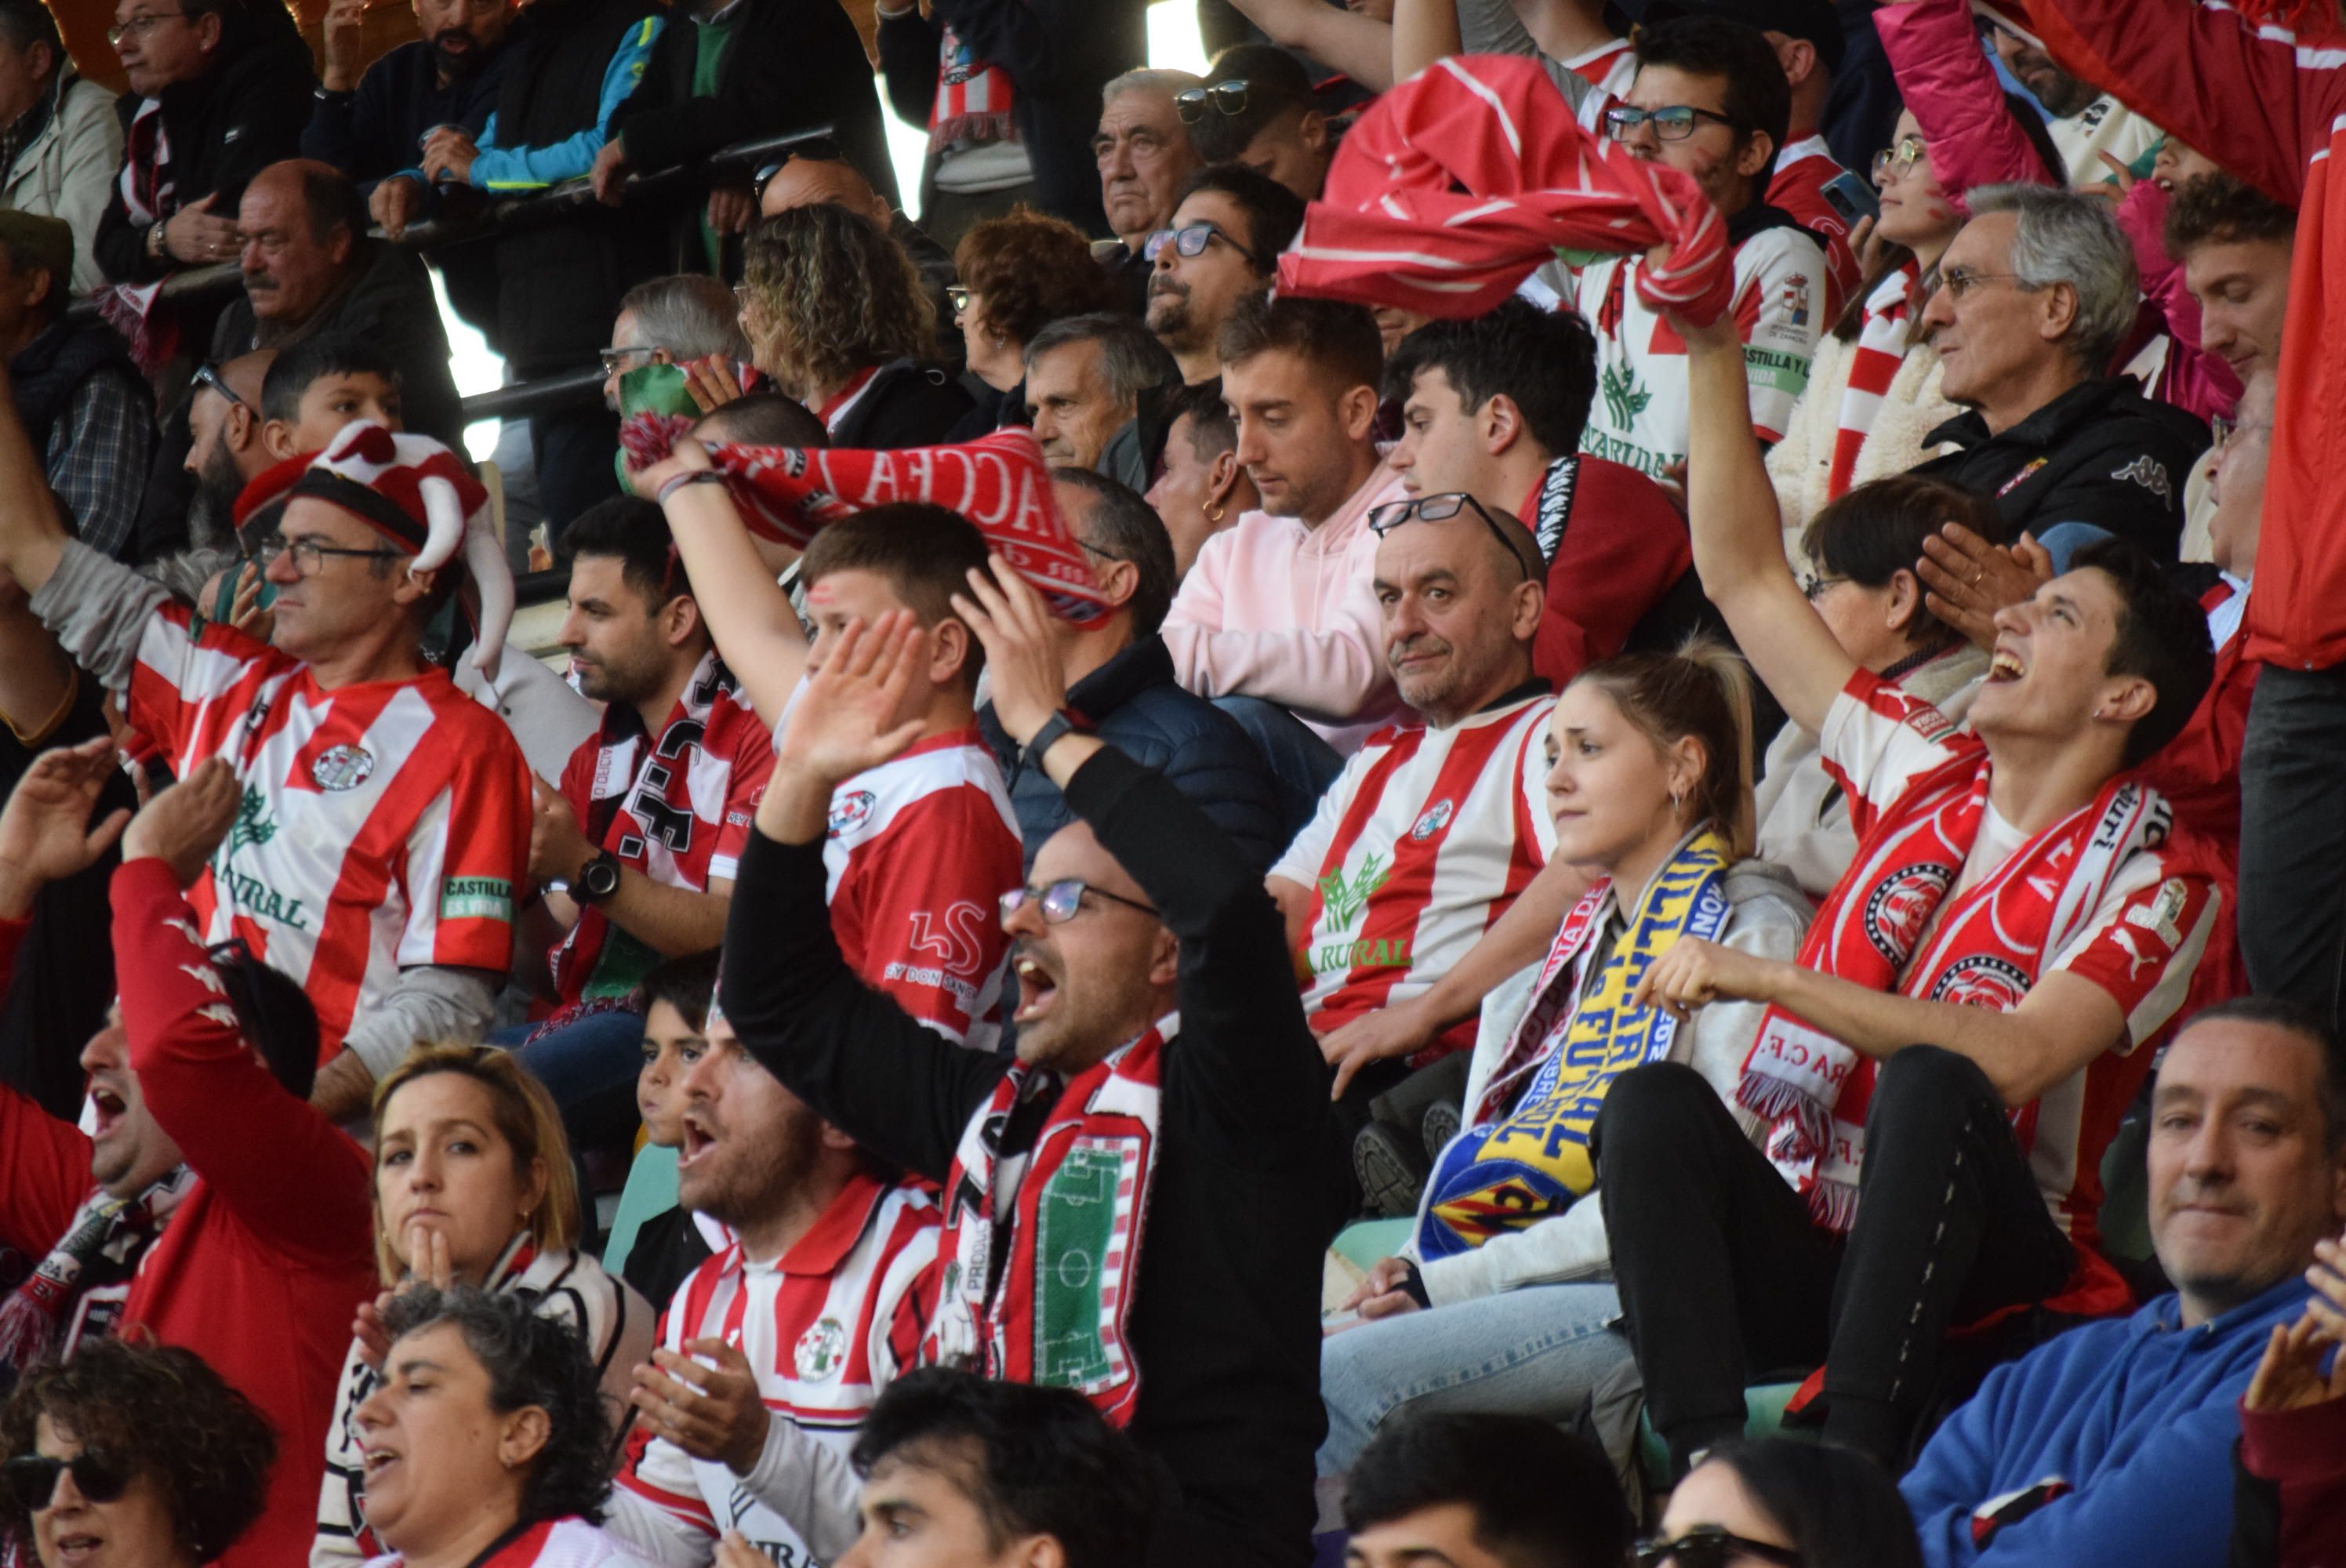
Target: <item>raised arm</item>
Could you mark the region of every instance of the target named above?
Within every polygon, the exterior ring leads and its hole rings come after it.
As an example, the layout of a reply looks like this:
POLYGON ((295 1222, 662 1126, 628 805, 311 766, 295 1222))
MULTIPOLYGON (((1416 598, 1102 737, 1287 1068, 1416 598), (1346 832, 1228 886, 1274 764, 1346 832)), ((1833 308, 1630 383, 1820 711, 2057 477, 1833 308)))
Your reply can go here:
POLYGON ((1832 702, 1858 667, 1804 596, 1784 555, 1776 495, 1751 424, 1744 356, 1731 319, 1725 317, 1701 329, 1673 317, 1689 349, 1688 513, 1695 565, 1707 596, 1720 611, 1745 657, 1790 717, 1812 735, 1820 730, 1832 702))
POLYGON ((2048 169, 2006 107, 2000 84, 1975 32, 1966 0, 1886 0, 1872 19, 1904 103, 1914 114, 1930 153, 1933 174, 1959 209, 1968 189, 2000 182, 2065 183, 2066 171, 2048 169))
POLYGON ((1232 0, 1233 6, 1279 45, 1303 52, 1377 92, 1389 88, 1395 81, 1394 25, 1317 0, 1232 0))
POLYGON ((1396 0, 1392 19, 1392 72, 1395 81, 1407 79, 1441 58, 1460 53, 1463 46, 1456 0, 1396 0))
MULTIPOLYGON (((678 484, 662 505, 698 605, 724 660, 736 674, 760 720, 779 732, 783 710, 804 674, 810 645, 794 608, 764 559, 725 487, 710 482, 678 484)), ((656 499, 664 484, 680 476, 713 469, 702 444, 688 437, 677 441, 671 457, 635 476, 638 494, 656 499)))

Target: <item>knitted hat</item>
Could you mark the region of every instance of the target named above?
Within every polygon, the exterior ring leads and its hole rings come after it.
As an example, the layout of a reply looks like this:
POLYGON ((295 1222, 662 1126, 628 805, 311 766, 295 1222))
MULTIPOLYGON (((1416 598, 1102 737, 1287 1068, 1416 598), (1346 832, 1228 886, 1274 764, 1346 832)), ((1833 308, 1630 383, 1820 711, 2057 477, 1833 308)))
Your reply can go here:
POLYGON ((493 676, 514 611, 515 589, 503 549, 489 530, 487 493, 454 453, 428 437, 392 432, 367 420, 349 423, 321 451, 288 459, 255 476, 239 498, 233 516, 240 531, 262 513, 280 513, 285 503, 305 496, 325 501, 372 527, 402 553, 411 555, 410 574, 448 566, 461 548, 480 598, 480 626, 472 657, 477 667, 493 676))

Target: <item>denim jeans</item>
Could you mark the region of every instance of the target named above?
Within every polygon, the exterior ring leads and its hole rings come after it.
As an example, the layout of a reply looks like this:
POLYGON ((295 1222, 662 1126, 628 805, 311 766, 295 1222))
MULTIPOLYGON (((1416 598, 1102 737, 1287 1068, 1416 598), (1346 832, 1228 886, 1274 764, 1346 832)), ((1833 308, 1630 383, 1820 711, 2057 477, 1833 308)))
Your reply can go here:
POLYGON ((532 1025, 519 1025, 492 1033, 490 1043, 513 1047, 517 1060, 546 1086, 561 1112, 566 1134, 575 1151, 622 1145, 633 1133, 640 1117, 634 1094, 642 1065, 643 1018, 631 1011, 611 1011, 588 1015, 524 1046, 532 1025))
POLYGON ((1563 1423, 1572 1419, 1596 1385, 1632 1359, 1629 1343, 1614 1324, 1619 1317, 1618 1298, 1609 1283, 1535 1286, 1382 1319, 1337 1332, 1323 1341, 1321 1384, 1330 1429, 1317 1459, 1321 1475, 1343 1474, 1383 1421, 1402 1410, 1526 1414, 1563 1423))

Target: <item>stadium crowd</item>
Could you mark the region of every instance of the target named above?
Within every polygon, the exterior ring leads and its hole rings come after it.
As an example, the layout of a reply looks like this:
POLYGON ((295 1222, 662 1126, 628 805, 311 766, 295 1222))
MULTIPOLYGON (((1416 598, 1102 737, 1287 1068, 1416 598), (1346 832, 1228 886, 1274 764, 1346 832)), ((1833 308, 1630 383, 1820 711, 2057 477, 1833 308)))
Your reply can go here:
POLYGON ((117 0, 95 80, 42 0, 0 2, 0 1554, 45 1568, 1116 1568, 1142 1563, 1377 1568, 2319 1568, 2346 1556, 2346 313, 2331 331, 2326 178, 2346 112, 2346 4, 2284 0, 1198 0, 1207 71, 1150 66, 1139 0, 419 0, 396 47, 363 0, 117 0), (530 389, 490 462, 468 457, 443 302, 530 389), (887 115, 926 135, 912 204, 888 161, 887 115))

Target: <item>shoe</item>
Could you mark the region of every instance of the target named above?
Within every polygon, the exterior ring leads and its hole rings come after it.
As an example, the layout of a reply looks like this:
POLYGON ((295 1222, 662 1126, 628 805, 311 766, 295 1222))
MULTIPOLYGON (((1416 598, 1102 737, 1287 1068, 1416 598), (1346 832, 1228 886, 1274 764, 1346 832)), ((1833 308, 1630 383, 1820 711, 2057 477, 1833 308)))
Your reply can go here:
POLYGON ((1421 1136, 1430 1165, 1438 1159, 1442 1152, 1460 1133, 1462 1122, 1461 1106, 1445 1101, 1429 1106, 1421 1121, 1421 1136))
POLYGON ((1373 1121, 1355 1135, 1352 1146, 1352 1164, 1364 1207, 1372 1214, 1388 1217, 1413 1217, 1430 1165, 1400 1127, 1373 1121))

